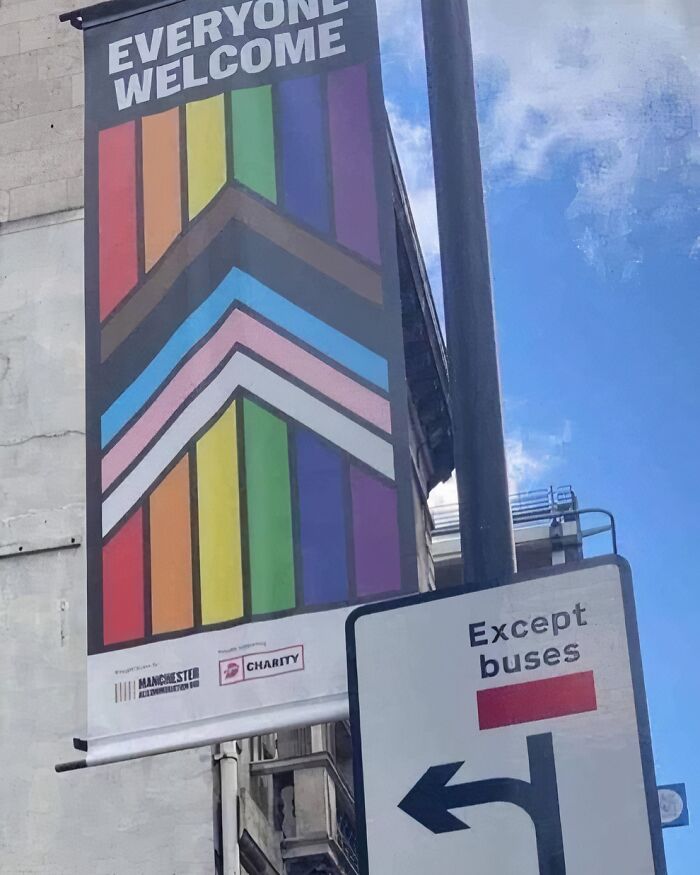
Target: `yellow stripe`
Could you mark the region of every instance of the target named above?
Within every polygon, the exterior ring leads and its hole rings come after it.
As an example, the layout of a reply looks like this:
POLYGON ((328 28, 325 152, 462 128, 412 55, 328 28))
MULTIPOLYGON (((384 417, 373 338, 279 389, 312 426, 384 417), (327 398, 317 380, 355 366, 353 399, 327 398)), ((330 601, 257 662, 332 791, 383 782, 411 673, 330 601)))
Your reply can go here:
POLYGON ((224 96, 221 95, 187 104, 186 109, 188 187, 189 218, 193 218, 209 203, 226 182, 227 171, 224 96))
POLYGON ((197 464, 200 576, 202 621, 206 625, 237 619, 243 616, 243 584, 241 552, 238 455, 236 406, 235 402, 197 443, 197 464))

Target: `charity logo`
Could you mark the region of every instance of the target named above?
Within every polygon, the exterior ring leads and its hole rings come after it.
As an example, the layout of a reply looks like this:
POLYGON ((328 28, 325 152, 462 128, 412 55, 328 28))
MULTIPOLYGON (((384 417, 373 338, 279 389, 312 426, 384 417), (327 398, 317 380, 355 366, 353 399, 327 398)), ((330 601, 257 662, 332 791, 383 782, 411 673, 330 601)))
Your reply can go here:
POLYGON ((303 645, 294 645, 289 647, 273 650, 253 653, 231 659, 221 660, 219 664, 219 681, 221 686, 277 676, 295 672, 303 671, 305 667, 303 645))
POLYGON ((236 678, 239 674, 241 670, 240 664, 236 661, 232 661, 227 664, 224 671, 224 680, 232 680, 236 678))

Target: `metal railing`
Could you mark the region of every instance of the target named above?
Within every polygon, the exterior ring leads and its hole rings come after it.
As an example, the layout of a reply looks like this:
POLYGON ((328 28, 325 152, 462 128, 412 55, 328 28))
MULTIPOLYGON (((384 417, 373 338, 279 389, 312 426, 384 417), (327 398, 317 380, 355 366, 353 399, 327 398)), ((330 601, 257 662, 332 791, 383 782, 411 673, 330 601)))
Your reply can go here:
MULTIPOLYGON (((579 536, 582 540, 601 534, 610 533, 613 554, 618 554, 617 532, 615 519, 612 513, 602 508, 589 508, 579 509, 576 495, 570 486, 559 487, 518 493, 510 497, 513 522, 514 527, 524 527, 539 522, 548 522, 552 524, 567 520, 576 520, 579 525, 579 536), (593 514, 605 516, 608 522, 604 525, 585 528, 581 525, 582 518, 593 514)), ((459 509, 456 503, 432 508, 433 528, 433 535, 442 535, 457 534, 459 530, 459 509)))
POLYGON ((353 873, 359 873, 359 862, 357 850, 357 836, 354 824, 349 816, 338 809, 336 821, 336 840, 347 861, 353 873))
POLYGON ((447 534, 459 531, 459 508, 457 504, 449 504, 431 508, 431 512, 433 523, 433 534, 447 534))
MULTIPOLYGON (((575 513, 579 507, 576 496, 571 485, 516 493, 510 496, 510 502, 513 524, 515 526, 551 519, 567 513, 575 513)), ((433 532, 437 534, 447 534, 459 530, 459 509, 457 503, 432 508, 432 514, 434 526, 433 532)))
POLYGON ((578 506, 576 496, 571 486, 559 486, 561 487, 527 491, 510 496, 511 511, 514 525, 544 519, 570 511, 576 511, 578 506))

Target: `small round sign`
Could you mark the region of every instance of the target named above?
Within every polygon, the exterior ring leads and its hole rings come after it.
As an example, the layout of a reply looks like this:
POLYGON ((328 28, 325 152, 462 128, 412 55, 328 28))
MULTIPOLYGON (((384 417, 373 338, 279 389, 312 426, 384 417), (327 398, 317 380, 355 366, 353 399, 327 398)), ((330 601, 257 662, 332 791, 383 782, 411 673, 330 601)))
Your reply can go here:
POLYGON ((662 824, 669 824, 679 819, 683 813, 684 807, 684 801, 678 792, 670 788, 662 788, 658 790, 661 819, 662 824))

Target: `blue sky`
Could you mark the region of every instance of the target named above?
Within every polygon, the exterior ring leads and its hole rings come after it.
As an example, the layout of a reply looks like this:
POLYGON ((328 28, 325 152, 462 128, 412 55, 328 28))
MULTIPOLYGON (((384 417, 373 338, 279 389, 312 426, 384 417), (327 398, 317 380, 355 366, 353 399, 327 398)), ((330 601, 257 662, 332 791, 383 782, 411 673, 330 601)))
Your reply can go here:
MULTIPOLYGON (((664 832, 670 875, 695 875, 700 854, 700 673, 695 666, 700 645, 700 577, 696 555, 700 532, 700 342, 700 5, 691 0, 529 0, 472 0, 471 4, 507 436, 513 487, 524 488, 571 482, 583 505, 606 507, 617 516, 621 552, 630 560, 634 575, 658 782, 687 782, 695 826, 664 832)), ((439 290, 438 249, 418 5, 417 0, 381 0, 385 81, 390 113, 434 285, 439 290)))

